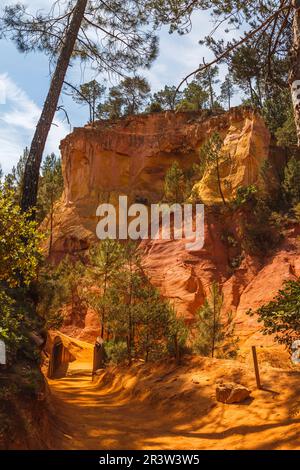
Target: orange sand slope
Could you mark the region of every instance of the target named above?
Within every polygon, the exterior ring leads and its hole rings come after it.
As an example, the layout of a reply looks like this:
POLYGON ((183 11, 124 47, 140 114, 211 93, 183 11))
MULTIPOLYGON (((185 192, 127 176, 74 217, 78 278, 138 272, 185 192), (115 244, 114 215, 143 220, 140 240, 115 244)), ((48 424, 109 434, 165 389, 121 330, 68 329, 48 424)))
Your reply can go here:
POLYGON ((293 449, 300 449, 300 371, 274 368, 267 365, 261 365, 261 376, 264 390, 256 390, 252 365, 234 361, 203 358, 188 358, 184 364, 178 367, 174 364, 154 365, 136 364, 131 368, 115 368, 101 372, 98 383, 91 382, 92 347, 81 342, 78 361, 71 363, 67 378, 49 381, 52 397, 52 409, 56 416, 52 434, 53 449, 103 449, 107 450, 118 449, 293 449), (215 385, 219 380, 240 382, 252 390, 252 398, 242 404, 226 405, 215 401, 215 385))

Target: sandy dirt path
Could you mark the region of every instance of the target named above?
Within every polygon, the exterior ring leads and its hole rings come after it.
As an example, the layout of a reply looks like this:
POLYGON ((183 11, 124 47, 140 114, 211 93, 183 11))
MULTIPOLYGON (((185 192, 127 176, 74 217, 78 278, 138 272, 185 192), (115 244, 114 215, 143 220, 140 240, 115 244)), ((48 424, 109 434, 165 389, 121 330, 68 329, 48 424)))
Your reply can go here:
MULTIPOLYGON (((216 376, 240 373, 241 368, 233 370, 230 362, 223 363, 205 366, 205 374, 199 373, 199 366, 192 365, 172 370, 161 376, 144 373, 142 387, 153 395, 152 400, 131 399, 136 396, 126 392, 126 386, 137 379, 134 375, 121 377, 118 385, 118 377, 112 383, 92 384, 90 372, 90 363, 75 362, 66 378, 49 381, 52 397, 52 403, 57 419, 53 433, 53 448, 74 450, 151 449, 300 449, 300 414, 291 415, 291 410, 298 406, 297 396, 300 401, 300 374, 288 371, 282 372, 274 369, 263 373, 266 385, 276 385, 279 393, 270 388, 265 391, 253 391, 251 400, 243 404, 235 405, 224 405, 216 402, 211 393, 216 376), (157 399, 162 403, 161 407, 157 406, 157 399)), ((251 378, 249 385, 254 385, 251 378)))

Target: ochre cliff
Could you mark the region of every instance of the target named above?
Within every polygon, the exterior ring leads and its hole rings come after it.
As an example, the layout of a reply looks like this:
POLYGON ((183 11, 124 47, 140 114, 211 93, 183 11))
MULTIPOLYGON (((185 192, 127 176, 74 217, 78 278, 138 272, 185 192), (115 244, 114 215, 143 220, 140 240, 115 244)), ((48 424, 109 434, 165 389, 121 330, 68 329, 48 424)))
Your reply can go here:
MULTIPOLYGON (((224 296, 224 310, 231 311, 234 315, 238 335, 244 348, 248 348, 249 344, 254 344, 267 346, 273 343, 272 338, 262 337, 257 319, 246 314, 249 309, 255 310, 265 303, 271 300, 282 286, 284 281, 290 279, 296 279, 300 277, 300 229, 299 225, 290 228, 285 234, 285 238, 275 251, 264 257, 254 257, 246 254, 239 266, 233 269, 230 262, 234 254, 223 242, 224 220, 219 221, 215 214, 207 211, 205 227, 205 244, 203 249, 198 252, 187 252, 185 246, 186 240, 167 241, 163 240, 149 240, 142 242, 144 265, 153 284, 158 287, 161 293, 175 304, 177 311, 189 321, 193 320, 196 309, 201 306, 210 289, 212 283, 215 279, 221 285, 224 296)), ((234 232, 234 222, 227 220, 232 223, 231 227, 234 232)))
MULTIPOLYGON (((238 186, 256 183, 262 162, 270 156, 270 135, 260 116, 246 108, 234 108, 230 112, 208 119, 196 113, 178 113, 170 112, 130 117, 114 123, 100 121, 93 127, 78 128, 61 142, 65 191, 63 197, 56 209, 52 253, 57 255, 85 249, 95 237, 96 217, 96 209, 101 202, 116 202, 119 195, 128 195, 130 202, 137 201, 158 202, 162 195, 165 173, 176 159, 183 168, 190 168, 194 162, 199 162, 200 148, 213 132, 218 132, 224 140, 224 153, 231 157, 220 167, 221 179, 225 179, 229 184, 222 186, 226 197, 233 195, 238 186)), ((216 187, 216 179, 208 172, 199 184, 195 184, 195 190, 206 205, 219 201, 220 197, 216 187)))
MULTIPOLYGON (((218 132, 224 141, 223 152, 229 157, 220 169, 221 181, 228 181, 224 186, 225 198, 231 198, 238 187, 258 183, 261 165, 267 158, 273 167, 274 173, 284 164, 284 153, 270 145, 270 135, 261 117, 248 108, 234 108, 228 113, 205 119, 198 114, 168 112, 127 118, 115 123, 99 122, 94 126, 76 129, 61 142, 65 190, 62 198, 56 206, 51 257, 58 260, 65 254, 83 252, 96 240, 96 210, 100 202, 116 203, 119 195, 129 195, 129 201, 153 203, 161 200, 165 173, 176 159, 184 169, 199 161, 200 147, 213 132, 218 132)), ((190 321, 208 293, 211 283, 215 278, 223 287, 226 309, 232 309, 238 323, 238 334, 244 337, 244 343, 252 340, 259 330, 255 318, 249 318, 245 312, 250 308, 254 308, 271 299, 282 285, 283 281, 300 275, 300 255, 298 235, 299 227, 290 228, 281 246, 269 257, 259 259, 248 255, 243 257, 237 267, 232 268, 232 261, 240 254, 224 243, 224 231, 232 232, 236 231, 235 220, 221 218, 214 204, 221 201, 215 179, 208 171, 194 189, 206 206, 205 221, 205 246, 198 252, 187 252, 184 240, 162 241, 144 240, 141 245, 145 267, 152 281, 160 290, 162 294, 174 302, 179 313, 190 321)), ((98 322, 90 310, 76 327, 69 318, 68 332, 73 332, 85 339, 91 339, 98 334, 98 322)))

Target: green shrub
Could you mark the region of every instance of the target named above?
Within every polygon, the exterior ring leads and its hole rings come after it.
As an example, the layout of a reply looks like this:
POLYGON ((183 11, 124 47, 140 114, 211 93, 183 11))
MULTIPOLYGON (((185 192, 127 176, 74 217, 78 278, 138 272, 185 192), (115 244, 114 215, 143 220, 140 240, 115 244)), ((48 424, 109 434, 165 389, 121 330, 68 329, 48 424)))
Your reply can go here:
POLYGON ((16 303, 16 301, 9 296, 2 290, 0 290, 0 303, 1 307, 0 324, 0 339, 4 341, 7 348, 7 353, 10 360, 15 357, 19 348, 26 342, 26 338, 24 334, 25 326, 25 315, 19 309, 16 303))
POLYGON ((128 359, 127 346, 126 341, 118 340, 120 341, 109 341, 105 343, 105 351, 108 364, 109 363, 117 365, 120 364, 125 364, 128 359))
POLYGON ((293 113, 292 109, 287 118, 281 127, 276 130, 275 134, 277 141, 278 146, 289 147, 295 145, 297 145, 297 133, 293 113))
POLYGON ((4 185, 0 186, 0 237, 1 241, 0 246, 0 337, 5 343, 7 347, 8 365, 16 359, 18 354, 22 354, 31 359, 36 359, 35 346, 31 344, 28 338, 29 332, 40 327, 40 322, 35 313, 35 300, 32 295, 32 286, 37 277, 38 270, 42 257, 40 245, 43 237, 37 228, 37 224, 30 219, 29 214, 22 213, 18 204, 15 192, 4 185))
POLYGON ((284 180, 282 184, 283 190, 287 201, 290 205, 294 205, 300 202, 300 161, 293 156, 288 162, 285 168, 284 173, 284 180))
POLYGON ((257 188, 255 185, 251 185, 247 186, 242 186, 238 188, 236 194, 235 198, 233 202, 236 207, 239 207, 245 204, 254 203, 255 203, 256 200, 257 188))
MULTIPOLYGON (((271 302, 261 307, 255 312, 258 316, 258 321, 263 323, 262 333, 266 335, 275 335, 275 340, 281 344, 284 344, 290 347, 294 340, 300 339, 300 280, 294 281, 290 280, 285 282, 282 288, 271 302)), ((254 312, 250 310, 247 313, 252 316, 254 312)))
POLYGON ((268 198, 265 198, 263 194, 259 193, 255 185, 248 186, 239 188, 234 203, 235 207, 242 207, 244 216, 242 220, 241 231, 241 240, 242 248, 248 253, 254 255, 262 255, 267 253, 276 246, 282 237, 279 226, 274 221, 268 198))

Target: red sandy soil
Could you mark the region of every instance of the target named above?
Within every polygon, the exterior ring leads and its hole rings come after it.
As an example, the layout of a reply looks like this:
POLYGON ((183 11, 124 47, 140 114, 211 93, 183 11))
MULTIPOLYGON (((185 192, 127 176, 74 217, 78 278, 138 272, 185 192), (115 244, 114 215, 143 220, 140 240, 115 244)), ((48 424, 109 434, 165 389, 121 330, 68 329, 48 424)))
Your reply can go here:
POLYGON ((242 363, 237 361, 202 358, 187 358, 182 366, 177 366, 173 363, 158 365, 146 365, 138 362, 130 368, 112 368, 101 373, 97 381, 93 383, 91 379, 91 369, 92 353, 91 345, 81 342, 78 360, 71 364, 67 377, 57 380, 49 380, 51 392, 52 410, 56 415, 55 425, 51 432, 54 449, 82 450, 165 449, 300 449, 300 370, 272 368, 261 361, 261 376, 264 390, 256 390, 252 363, 242 363), (251 399, 241 404, 228 405, 216 402, 215 389, 217 381, 233 381, 243 384, 252 390, 251 399))

